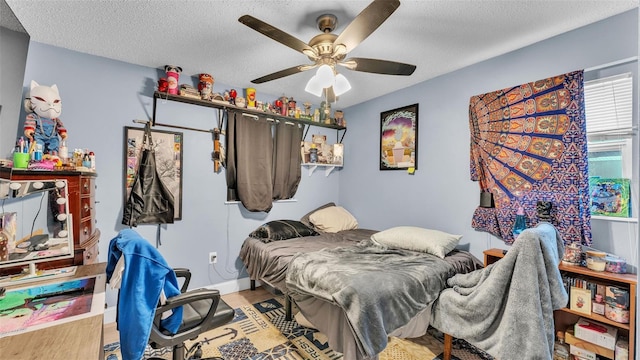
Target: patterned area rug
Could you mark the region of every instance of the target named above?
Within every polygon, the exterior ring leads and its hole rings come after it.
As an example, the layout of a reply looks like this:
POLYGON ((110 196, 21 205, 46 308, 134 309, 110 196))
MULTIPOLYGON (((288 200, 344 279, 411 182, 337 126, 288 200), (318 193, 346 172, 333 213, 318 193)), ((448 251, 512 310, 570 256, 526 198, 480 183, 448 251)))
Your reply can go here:
MULTIPOLYGON (((285 321, 284 299, 274 298, 236 309, 233 322, 203 334, 192 342, 187 342, 187 349, 201 347, 204 358, 217 356, 229 360, 268 360, 272 359, 285 360, 311 359, 318 360, 344 360, 341 354, 333 351, 328 346, 326 336, 316 330, 301 326, 295 320, 285 321)), ((443 348, 442 335, 434 329, 429 329, 428 333, 420 338, 410 339, 390 338, 388 346, 379 356, 380 360, 410 360, 441 359, 443 348)), ((490 356, 462 340, 454 340, 453 359, 464 360, 491 360, 490 356)), ((105 360, 120 360, 119 343, 105 345, 105 360)), ((148 346, 144 359, 152 356, 170 360, 171 356, 171 348, 153 350, 148 346)))

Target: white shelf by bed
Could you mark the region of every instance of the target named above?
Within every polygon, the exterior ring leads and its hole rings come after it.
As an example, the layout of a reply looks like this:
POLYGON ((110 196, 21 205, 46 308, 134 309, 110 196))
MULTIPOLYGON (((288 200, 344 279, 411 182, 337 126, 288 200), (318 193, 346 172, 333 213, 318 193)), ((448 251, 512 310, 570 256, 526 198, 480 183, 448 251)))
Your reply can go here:
POLYGON ((309 167, 308 172, 309 170, 309 176, 311 176, 315 170, 319 167, 324 167, 325 169, 325 176, 327 176, 336 168, 340 168, 344 165, 335 164, 315 163, 302 163, 303 166, 309 167))

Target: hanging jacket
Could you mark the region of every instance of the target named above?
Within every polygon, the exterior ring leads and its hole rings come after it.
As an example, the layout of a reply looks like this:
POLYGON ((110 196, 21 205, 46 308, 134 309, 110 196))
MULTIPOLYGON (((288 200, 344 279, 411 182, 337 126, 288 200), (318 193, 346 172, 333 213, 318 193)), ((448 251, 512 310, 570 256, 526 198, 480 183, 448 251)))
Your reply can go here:
POLYGON ((139 224, 162 224, 174 222, 174 199, 173 195, 163 183, 157 172, 155 154, 152 143, 150 129, 145 126, 145 138, 138 168, 128 199, 124 206, 122 224, 135 227, 139 224), (146 148, 146 138, 149 138, 149 148, 146 148))
MULTIPOLYGON (((160 253, 145 239, 132 229, 124 229, 110 241, 107 268, 106 267, 107 282, 110 282, 119 259, 124 255, 125 268, 122 274, 118 296, 117 313, 117 324, 120 336, 122 360, 140 360, 147 345, 155 313, 162 290, 167 298, 180 294, 180 288, 174 271, 166 262, 160 253)), ((183 307, 177 307, 170 316, 165 319, 161 320, 161 327, 175 335, 182 321, 183 307)))

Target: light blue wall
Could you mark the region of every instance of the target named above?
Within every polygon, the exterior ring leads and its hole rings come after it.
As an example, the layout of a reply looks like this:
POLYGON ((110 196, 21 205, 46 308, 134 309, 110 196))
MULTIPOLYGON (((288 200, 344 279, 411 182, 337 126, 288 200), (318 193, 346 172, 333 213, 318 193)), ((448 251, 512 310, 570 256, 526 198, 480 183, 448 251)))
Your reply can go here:
MULTIPOLYGON (((123 135, 125 126, 142 126, 132 123, 134 119, 147 119, 152 113, 152 96, 157 79, 165 74, 160 70, 107 59, 32 42, 26 67, 24 92, 32 79, 43 85, 58 84, 63 105, 61 118, 68 130, 68 149, 87 148, 96 153, 97 173, 96 210, 98 227, 102 234, 100 241, 100 260, 106 262, 109 242, 121 228, 124 174, 123 135)), ((183 158, 183 220, 162 227, 160 251, 172 266, 190 268, 193 274, 192 286, 196 287, 220 283, 246 277, 242 263, 237 258, 242 242, 250 232, 264 222, 277 219, 298 219, 306 212, 329 201, 338 201, 339 170, 326 177, 322 171, 309 176, 305 168, 295 202, 277 202, 270 213, 249 213, 237 204, 226 205, 226 182, 224 172, 214 173, 211 158, 213 147, 211 133, 157 127, 157 129, 184 132, 183 158), (218 252, 218 262, 214 268, 207 263, 209 251, 218 252)), ((188 105, 180 103, 158 101, 156 122, 168 124, 177 124, 204 129, 212 129, 215 125, 216 109, 188 105)), ((135 229, 149 240, 155 241, 157 225, 141 225, 135 229)), ((307 134, 322 133, 335 140, 335 130, 313 127, 307 134)), ((213 91, 223 91, 233 86, 215 83, 213 91)), ((115 304, 115 294, 107 292, 109 306, 115 304)), ((188 70, 184 69, 179 83, 187 82, 188 70)))
MULTIPOLYGON (((340 179, 340 203, 351 210, 364 227, 382 229, 403 224, 427 227, 463 235, 461 243, 468 244, 473 254, 481 258, 483 249, 494 247, 507 248, 504 242, 485 233, 476 231, 471 226, 471 217, 479 201, 479 185, 469 179, 469 143, 468 104, 471 96, 580 69, 586 69, 638 55, 638 9, 608 19, 501 56, 491 59, 347 109, 345 113, 351 137, 345 147, 345 166, 340 179), (419 103, 418 168, 414 176, 402 171, 379 171, 379 135, 380 112, 415 103, 419 103)), ((630 262, 637 265, 638 224, 633 223, 593 220, 594 246, 627 257, 630 262)), ((635 212, 637 218, 638 170, 638 139, 635 135, 634 172, 636 181, 633 185, 635 212)), ((635 88, 638 95, 638 61, 622 67, 634 73, 635 88)), ((384 77, 371 76, 371 86, 384 86, 384 77)), ((636 96, 634 123, 638 124, 638 105, 636 96)))

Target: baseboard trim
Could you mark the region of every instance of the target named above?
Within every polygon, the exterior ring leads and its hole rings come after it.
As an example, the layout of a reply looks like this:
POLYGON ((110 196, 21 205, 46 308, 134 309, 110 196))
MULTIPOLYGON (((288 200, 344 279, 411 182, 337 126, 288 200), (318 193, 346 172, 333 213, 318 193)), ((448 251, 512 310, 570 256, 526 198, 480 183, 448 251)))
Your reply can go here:
MULTIPOLYGON (((215 289, 219 290, 222 295, 241 291, 250 289, 250 280, 247 276, 246 278, 239 279, 216 284, 208 285, 199 288, 215 289)), ((116 306, 110 306, 105 309, 104 316, 104 324, 112 323, 116 321, 116 306)), ((257 286, 259 285, 259 282, 256 282, 257 286)))

